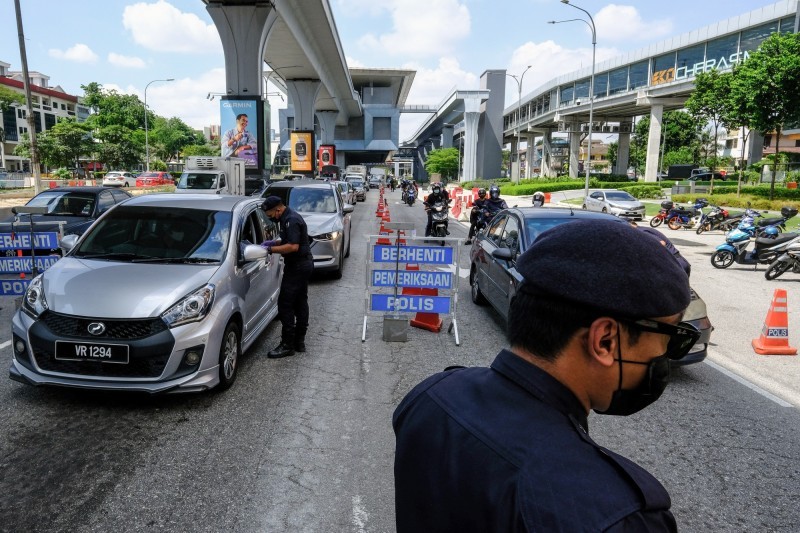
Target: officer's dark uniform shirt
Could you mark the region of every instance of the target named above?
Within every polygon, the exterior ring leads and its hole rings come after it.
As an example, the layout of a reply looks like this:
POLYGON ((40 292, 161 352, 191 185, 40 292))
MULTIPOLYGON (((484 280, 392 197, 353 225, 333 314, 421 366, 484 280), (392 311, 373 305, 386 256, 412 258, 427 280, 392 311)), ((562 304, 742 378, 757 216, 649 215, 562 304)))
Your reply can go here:
POLYGON ((489 368, 470 368, 444 371, 423 381, 406 396, 394 413, 393 424, 397 436, 395 466, 397 532, 491 532, 676 531, 668 493, 654 477, 634 463, 596 444, 587 434, 587 417, 583 406, 570 390, 545 372, 504 349, 489 368))
POLYGON ((301 216, 290 208, 286 207, 279 220, 279 233, 281 240, 281 244, 299 244, 299 249, 295 252, 283 254, 284 262, 287 266, 305 260, 312 260, 313 257, 311 253, 306 223, 301 216))

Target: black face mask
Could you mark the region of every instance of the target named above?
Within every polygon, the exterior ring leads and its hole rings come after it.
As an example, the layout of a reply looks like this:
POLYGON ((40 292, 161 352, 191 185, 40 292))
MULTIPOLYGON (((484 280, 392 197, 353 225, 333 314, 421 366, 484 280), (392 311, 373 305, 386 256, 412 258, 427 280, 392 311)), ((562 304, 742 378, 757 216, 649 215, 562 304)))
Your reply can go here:
POLYGON ((611 402, 605 411, 595 411, 599 414, 622 416, 628 416, 642 410, 660 398, 668 383, 670 375, 670 359, 666 354, 658 357, 646 363, 637 361, 623 360, 621 356, 621 347, 618 335, 619 356, 617 360, 620 366, 619 388, 613 393, 611 402), (622 383, 622 367, 623 363, 647 365, 645 375, 641 383, 633 389, 621 389, 622 383))

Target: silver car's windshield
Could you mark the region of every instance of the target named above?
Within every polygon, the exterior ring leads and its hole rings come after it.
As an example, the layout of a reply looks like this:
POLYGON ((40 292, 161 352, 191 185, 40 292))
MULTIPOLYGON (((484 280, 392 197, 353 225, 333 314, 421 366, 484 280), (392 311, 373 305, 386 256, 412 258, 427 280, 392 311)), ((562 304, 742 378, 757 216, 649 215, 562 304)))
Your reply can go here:
POLYGON ((89 231, 71 256, 77 257, 134 262, 156 262, 162 260, 173 262, 220 262, 224 258, 229 240, 232 216, 230 212, 198 209, 153 207, 149 206, 122 206, 111 212, 89 231))
POLYGON ((289 207, 301 213, 337 213, 337 206, 332 189, 296 187, 290 190, 289 197, 289 207))
POLYGON ((636 201, 636 198, 626 192, 607 192, 605 197, 609 200, 626 201, 636 201))
POLYGON ((76 192, 56 191, 54 190, 41 193, 29 201, 26 206, 47 207, 48 211, 44 215, 57 216, 80 216, 89 217, 93 212, 96 199, 94 194, 82 192, 76 192))

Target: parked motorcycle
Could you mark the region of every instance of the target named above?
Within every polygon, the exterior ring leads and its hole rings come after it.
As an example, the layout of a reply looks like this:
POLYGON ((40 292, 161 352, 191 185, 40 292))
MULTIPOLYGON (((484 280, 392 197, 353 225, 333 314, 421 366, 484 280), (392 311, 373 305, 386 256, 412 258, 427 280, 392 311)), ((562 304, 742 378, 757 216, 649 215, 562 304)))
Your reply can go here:
POLYGON ((668 227, 672 230, 677 230, 683 228, 692 228, 700 220, 702 213, 701 209, 708 206, 708 201, 699 197, 691 208, 683 208, 676 206, 671 209, 667 215, 667 221, 668 227))
POLYGON ((729 219, 729 212, 719 206, 711 205, 708 212, 702 214, 697 227, 696 232, 699 235, 706 231, 710 231, 718 229, 722 229, 722 225, 729 219))
POLYGON ((795 233, 779 234, 776 226, 765 227, 765 235, 755 239, 755 247, 751 250, 747 250, 753 234, 741 229, 732 230, 726 236, 726 242, 718 246, 711 258, 711 263, 715 268, 722 269, 727 268, 735 263, 746 265, 768 264, 774 261, 789 245, 800 242, 800 234, 795 233))
POLYGON ((432 223, 431 226, 431 235, 435 237, 445 237, 449 235, 448 226, 448 208, 447 203, 441 202, 436 202, 431 208, 430 206, 432 223))
POLYGON ((661 202, 661 208, 658 214, 652 217, 650 221, 650 226, 655 228, 661 225, 664 221, 668 220, 667 216, 671 210, 676 206, 672 201, 666 200, 661 202))
POLYGON ((770 264, 765 272, 765 279, 770 280, 778 278, 784 273, 790 270, 794 273, 800 273, 800 242, 791 242, 781 254, 770 264))

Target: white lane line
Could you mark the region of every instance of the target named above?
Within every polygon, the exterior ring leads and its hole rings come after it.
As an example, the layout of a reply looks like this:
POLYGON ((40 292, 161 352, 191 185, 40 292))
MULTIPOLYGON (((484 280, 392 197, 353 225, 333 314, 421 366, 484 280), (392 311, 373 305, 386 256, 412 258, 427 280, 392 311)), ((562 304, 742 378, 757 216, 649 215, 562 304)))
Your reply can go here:
POLYGON ((707 359, 704 362, 708 365, 738 382, 757 393, 774 402, 783 407, 793 407, 793 404, 787 402, 746 379, 707 359))
POLYGON ((0 343, 0 349, 3 349, 11 345, 12 341, 9 340, 2 343, 0 343))
POLYGON ((366 527, 369 517, 368 512, 364 509, 360 495, 355 495, 352 499, 353 510, 352 523, 358 533, 366 533, 366 527))

